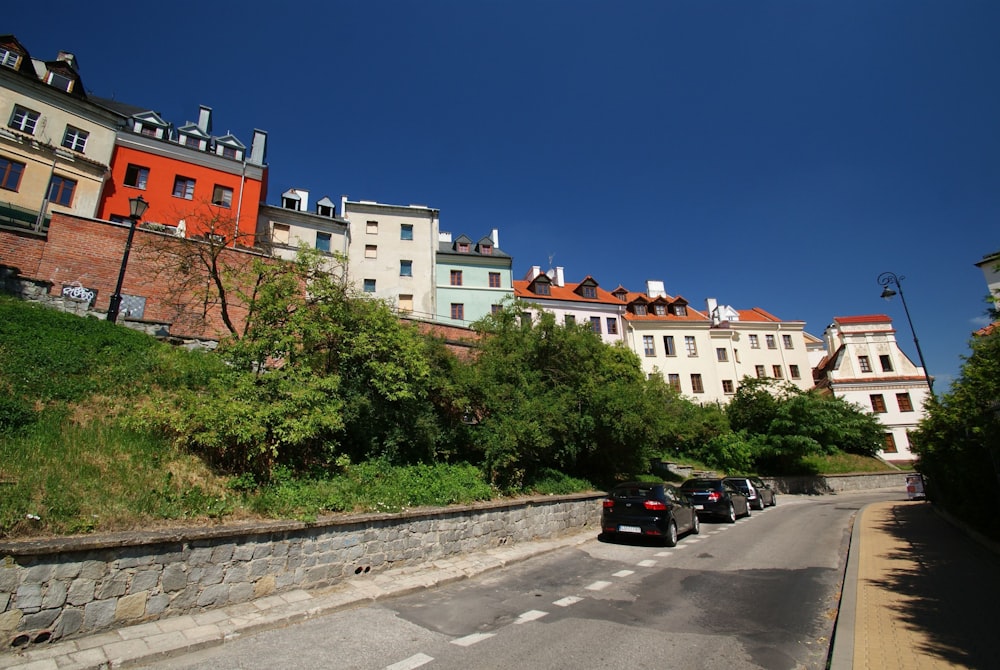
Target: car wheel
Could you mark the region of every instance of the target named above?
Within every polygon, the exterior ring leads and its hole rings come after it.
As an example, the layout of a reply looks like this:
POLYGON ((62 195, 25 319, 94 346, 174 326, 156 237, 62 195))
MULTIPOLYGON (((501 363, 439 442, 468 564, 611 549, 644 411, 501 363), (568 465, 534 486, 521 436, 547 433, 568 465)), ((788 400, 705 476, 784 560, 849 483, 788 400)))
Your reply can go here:
POLYGON ((749 502, 750 501, 746 501, 746 510, 744 516, 746 517, 750 517, 751 515, 751 506, 749 502))
POLYGON ((734 506, 730 503, 728 508, 727 515, 725 519, 728 523, 734 523, 736 520, 736 516, 734 506))
POLYGON ((760 496, 757 497, 756 503, 754 508, 758 510, 762 510, 765 508, 765 504, 763 498, 760 496))
POLYGON ((695 513, 693 516, 693 520, 691 533, 695 535, 700 534, 700 521, 698 515, 695 513))
POLYGON ((665 543, 667 547, 676 547, 678 540, 678 533, 676 523, 675 521, 671 520, 668 525, 667 534, 665 538, 665 543))
POLYGON ((777 500, 776 496, 777 495, 773 496, 771 502, 771 507, 776 506, 777 500))

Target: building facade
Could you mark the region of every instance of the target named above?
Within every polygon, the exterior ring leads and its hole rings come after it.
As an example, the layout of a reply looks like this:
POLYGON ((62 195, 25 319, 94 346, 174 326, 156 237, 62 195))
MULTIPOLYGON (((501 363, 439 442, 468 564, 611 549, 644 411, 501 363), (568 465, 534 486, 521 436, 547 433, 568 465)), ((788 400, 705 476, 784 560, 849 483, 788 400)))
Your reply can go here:
POLYGON ((70 53, 60 52, 56 60, 43 61, 32 58, 27 49, 12 35, 0 36, 0 111, 7 120, 0 130, 0 216, 41 229, 50 216, 57 212, 92 217, 97 213, 101 194, 109 175, 119 116, 97 104, 88 96, 79 72, 76 58, 70 53))
POLYGON ((102 103, 125 117, 124 127, 117 133, 111 163, 111 176, 105 185, 97 212, 98 218, 114 221, 128 221, 130 199, 142 196, 150 205, 143 221, 163 225, 179 236, 217 235, 228 246, 252 247, 256 237, 259 205, 267 196, 266 133, 255 129, 250 150, 232 134, 217 136, 212 134, 212 109, 203 105, 199 109, 198 121, 175 127, 154 112, 106 100, 102 103))
POLYGON ((539 310, 551 312, 555 315, 557 323, 587 325, 609 345, 623 341, 623 324, 622 319, 626 308, 622 301, 600 287, 594 277, 588 276, 578 283, 566 283, 563 267, 558 267, 546 273, 541 271, 540 266, 532 266, 525 278, 513 282, 515 297, 533 306, 535 310, 528 313, 524 317, 535 319, 539 310))
POLYGON ((434 266, 439 237, 439 210, 420 205, 392 205, 369 201, 351 201, 341 196, 341 213, 348 226, 348 274, 365 292, 387 301, 400 312, 421 319, 433 319, 437 312, 434 266))
POLYGON ((263 204, 259 208, 257 227, 257 242, 260 247, 267 250, 272 256, 288 260, 294 259, 300 246, 314 248, 330 257, 329 271, 340 271, 345 269, 335 255, 347 256, 348 250, 348 222, 336 216, 336 204, 327 196, 316 202, 314 211, 310 211, 309 192, 301 189, 290 189, 282 194, 281 207, 263 204))
POLYGON ((489 235, 475 241, 463 234, 452 240, 451 233, 444 232, 440 233, 435 265, 437 313, 436 322, 461 326, 467 326, 492 312, 513 295, 512 274, 512 258, 500 249, 497 228, 489 235))
POLYGON ((909 432, 915 428, 924 415, 923 406, 931 394, 924 369, 913 364, 898 346, 891 319, 886 314, 834 318, 824 334, 828 355, 815 370, 817 387, 875 414, 885 428, 885 444, 879 455, 889 462, 908 464, 916 459, 910 448, 909 432))

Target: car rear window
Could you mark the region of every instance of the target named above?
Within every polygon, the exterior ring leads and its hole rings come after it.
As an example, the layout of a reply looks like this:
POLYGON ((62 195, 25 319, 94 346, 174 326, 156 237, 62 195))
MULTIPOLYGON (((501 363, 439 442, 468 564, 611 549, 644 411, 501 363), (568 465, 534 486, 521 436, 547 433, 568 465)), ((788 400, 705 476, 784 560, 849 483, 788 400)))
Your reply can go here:
POLYGON ((612 498, 649 498, 654 497, 654 492, 653 487, 645 487, 634 486, 630 487, 618 487, 613 490, 611 494, 612 498))
POLYGON ((690 480, 692 481, 685 482, 682 487, 684 489, 715 488, 717 485, 717 480, 690 480))

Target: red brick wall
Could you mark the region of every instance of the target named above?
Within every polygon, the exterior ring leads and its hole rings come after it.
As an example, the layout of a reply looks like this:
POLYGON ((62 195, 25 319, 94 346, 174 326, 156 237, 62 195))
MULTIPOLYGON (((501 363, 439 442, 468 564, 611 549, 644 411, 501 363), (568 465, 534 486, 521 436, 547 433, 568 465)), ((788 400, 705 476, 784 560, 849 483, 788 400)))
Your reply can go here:
MULTIPOLYGON (((23 276, 52 283, 52 293, 59 293, 63 285, 76 283, 98 291, 95 309, 107 310, 117 279, 128 234, 128 226, 56 213, 50 223, 47 242, 0 228, 0 264, 17 267, 23 276)), ((123 294, 146 297, 144 320, 169 322, 172 335, 217 339, 228 333, 216 304, 206 303, 198 290, 181 289, 152 250, 160 244, 177 240, 172 237, 138 228, 135 234, 122 290, 123 294)), ((220 260, 227 263, 248 263, 254 256, 247 252, 225 249, 220 260)), ((242 327, 246 312, 237 305, 231 315, 237 327, 242 327)), ((207 279, 203 277, 199 283, 203 287, 207 279)))

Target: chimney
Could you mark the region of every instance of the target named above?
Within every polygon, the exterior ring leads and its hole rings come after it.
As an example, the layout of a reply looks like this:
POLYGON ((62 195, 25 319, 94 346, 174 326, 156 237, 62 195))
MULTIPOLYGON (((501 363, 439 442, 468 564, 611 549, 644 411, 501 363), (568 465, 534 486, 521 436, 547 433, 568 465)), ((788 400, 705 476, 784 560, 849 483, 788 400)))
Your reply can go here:
POLYGON ((565 283, 564 278, 564 267, 558 265, 555 269, 555 274, 554 281, 556 285, 560 287, 564 287, 565 283))
POLYGON ((257 165, 266 165, 266 154, 267 132, 257 129, 253 130, 253 139, 250 154, 249 161, 257 165))
POLYGON ((75 72, 79 73, 79 66, 75 54, 65 51, 59 51, 56 61, 67 63, 75 72))
POLYGON ((199 108, 198 126, 201 131, 211 136, 212 130, 212 108, 202 105, 199 108))
POLYGON ((713 298, 706 298, 706 306, 713 326, 718 325, 720 321, 717 299, 713 298))
POLYGON ((452 243, 452 233, 450 232, 439 231, 439 242, 444 243, 452 243))
POLYGON ((493 228, 490 236, 494 247, 495 248, 499 249, 500 247, 498 239, 498 228, 493 228))
POLYGON ((652 298, 661 297, 665 297, 666 295, 663 280, 647 280, 646 285, 646 292, 647 296, 652 298))
POLYGON ((531 266, 529 271, 525 277, 525 280, 529 282, 541 274, 540 266, 531 266))

